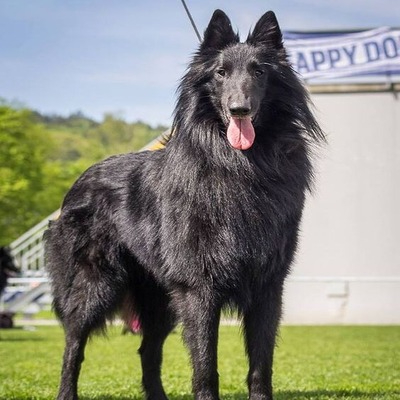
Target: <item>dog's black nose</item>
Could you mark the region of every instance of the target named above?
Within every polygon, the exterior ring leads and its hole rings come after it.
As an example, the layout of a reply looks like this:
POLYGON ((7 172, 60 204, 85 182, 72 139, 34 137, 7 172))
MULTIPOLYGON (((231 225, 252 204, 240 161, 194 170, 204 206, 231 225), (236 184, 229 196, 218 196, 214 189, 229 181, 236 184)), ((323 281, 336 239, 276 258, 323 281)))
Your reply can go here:
POLYGON ((241 117, 246 116, 247 116, 250 114, 251 110, 249 106, 236 103, 232 103, 229 108, 229 109, 231 116, 241 117))

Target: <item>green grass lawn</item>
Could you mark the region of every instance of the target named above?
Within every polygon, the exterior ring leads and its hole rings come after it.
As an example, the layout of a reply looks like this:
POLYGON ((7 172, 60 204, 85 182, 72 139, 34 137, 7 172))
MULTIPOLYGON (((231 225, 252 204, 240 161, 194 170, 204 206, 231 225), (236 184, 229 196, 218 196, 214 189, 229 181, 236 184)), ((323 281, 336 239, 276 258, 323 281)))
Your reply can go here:
MULTIPOLYGON (((400 326, 387 327, 283 327, 276 353, 274 371, 275 400, 336 399, 400 399, 400 326)), ((46 327, 37 327, 35 331, 17 329, 0 331, 0 400, 45 399, 54 399, 57 390, 63 346, 63 332, 58 326, 46 327)), ((108 338, 96 337, 88 344, 79 386, 81 400, 99 399, 112 400, 142 399, 140 384, 141 378, 139 359, 137 353, 141 337, 131 335, 121 336, 121 327, 111 327, 108 338)), ((245 381, 247 366, 239 326, 224 326, 220 328, 219 360, 220 388, 222 399, 245 400, 247 396, 245 381)), ((170 335, 165 347, 163 377, 166 391, 171 400, 187 400, 191 398, 190 378, 191 374, 187 353, 184 348, 179 331, 170 335)))

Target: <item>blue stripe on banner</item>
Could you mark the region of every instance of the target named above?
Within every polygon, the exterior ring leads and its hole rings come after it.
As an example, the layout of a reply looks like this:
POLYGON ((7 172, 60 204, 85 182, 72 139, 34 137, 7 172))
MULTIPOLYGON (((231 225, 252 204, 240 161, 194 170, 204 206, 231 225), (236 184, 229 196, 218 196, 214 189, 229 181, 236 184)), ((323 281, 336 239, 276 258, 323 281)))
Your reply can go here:
POLYGON ((363 31, 341 32, 295 32, 285 31, 284 30, 283 35, 284 40, 291 40, 306 39, 323 38, 327 38, 340 37, 344 35, 352 34, 360 32, 364 32, 363 31))

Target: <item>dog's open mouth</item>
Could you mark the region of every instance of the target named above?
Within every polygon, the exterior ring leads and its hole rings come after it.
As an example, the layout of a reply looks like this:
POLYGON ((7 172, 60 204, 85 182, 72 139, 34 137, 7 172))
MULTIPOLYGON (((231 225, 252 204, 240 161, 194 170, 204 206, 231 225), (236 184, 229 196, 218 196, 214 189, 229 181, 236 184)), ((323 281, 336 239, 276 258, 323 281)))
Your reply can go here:
POLYGON ((229 119, 229 124, 227 130, 227 137, 230 144, 233 148, 240 150, 246 150, 250 148, 253 144, 255 139, 255 131, 253 125, 251 116, 241 117, 235 117, 231 116, 229 119))

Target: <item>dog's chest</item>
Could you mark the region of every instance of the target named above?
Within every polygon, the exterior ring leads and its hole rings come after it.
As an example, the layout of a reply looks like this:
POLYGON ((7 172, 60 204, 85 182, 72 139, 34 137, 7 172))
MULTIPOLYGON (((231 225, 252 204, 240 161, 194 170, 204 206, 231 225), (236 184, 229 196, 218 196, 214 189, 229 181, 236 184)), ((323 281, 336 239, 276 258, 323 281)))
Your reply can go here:
POLYGON ((266 189, 244 180, 240 181, 234 177, 221 179, 221 176, 209 176, 197 181, 195 185, 183 185, 176 189, 171 195, 163 209, 163 238, 169 243, 166 247, 169 263, 192 265, 199 263, 205 268, 230 268, 234 265, 253 264, 265 264, 271 252, 279 224, 276 219, 278 205, 272 201, 266 189))

